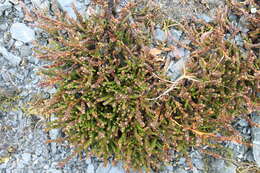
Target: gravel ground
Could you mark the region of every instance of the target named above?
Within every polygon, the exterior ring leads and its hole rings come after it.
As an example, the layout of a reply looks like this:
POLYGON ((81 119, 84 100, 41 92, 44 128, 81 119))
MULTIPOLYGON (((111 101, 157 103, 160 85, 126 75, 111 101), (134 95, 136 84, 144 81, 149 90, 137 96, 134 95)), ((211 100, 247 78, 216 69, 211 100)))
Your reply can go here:
MULTIPOLYGON (((62 135, 59 130, 44 131, 44 118, 29 115, 26 104, 29 102, 35 102, 39 95, 47 97, 56 90, 52 89, 44 89, 38 86, 41 76, 36 73, 42 66, 47 64, 48 62, 41 61, 33 57, 32 46, 32 40, 39 40, 42 44, 46 44, 47 35, 38 29, 30 26, 31 22, 27 20, 17 0, 0 0, 0 95, 14 98, 12 108, 3 104, 0 96, 0 108, 6 109, 6 111, 0 111, 0 172, 3 173, 69 173, 125 173, 120 165, 104 167, 103 163, 94 158, 89 158, 81 159, 77 157, 73 158, 66 164, 64 168, 59 168, 57 165, 60 161, 71 154, 71 150, 67 143, 58 144, 52 143, 47 145, 45 140, 54 139, 62 135)), ((190 1, 184 5, 181 0, 158 0, 164 10, 173 18, 177 20, 193 17, 201 18, 207 22, 214 20, 214 16, 217 7, 225 4, 225 0, 212 0, 190 1)), ((206 158, 201 154, 195 150, 190 152, 194 167, 189 171, 184 158, 180 159, 176 164, 169 165, 164 172, 173 173, 204 173, 206 168, 212 173, 236 173, 236 166, 232 164, 228 164, 223 160, 219 160, 211 158, 206 158)), ((236 160, 255 162, 260 166, 260 150, 258 150, 260 143, 260 128, 251 128, 246 120, 240 119, 234 125, 243 135, 245 138, 252 139, 254 145, 252 149, 245 146, 229 142, 225 144, 234 151, 236 160)), ((178 76, 182 65, 189 56, 190 51, 180 48, 176 51, 171 52, 166 56, 173 57, 178 56, 182 58, 177 62, 172 62, 170 67, 169 74, 175 80, 178 76)), ((230 13, 230 18, 235 24, 241 28, 242 32, 237 34, 234 41, 239 45, 243 46, 241 34, 246 33, 248 30, 244 24, 246 20, 230 13)), ((27 8, 31 8, 34 6, 38 6, 44 10, 49 10, 49 4, 47 1, 35 0, 23 0, 27 8)), ((167 40, 170 44, 174 44, 174 41, 167 37, 163 30, 157 28, 155 34, 155 38, 162 41, 167 40)), ((71 0, 57 0, 61 3, 61 8, 73 16, 74 15, 70 7, 71 0)), ((184 37, 182 31, 171 29, 171 35, 176 39, 180 41, 187 41, 184 37)), ((76 5, 82 12, 87 10, 90 0, 78 0, 76 5)), ((253 113, 252 120, 257 123, 260 123, 260 117, 253 113)))

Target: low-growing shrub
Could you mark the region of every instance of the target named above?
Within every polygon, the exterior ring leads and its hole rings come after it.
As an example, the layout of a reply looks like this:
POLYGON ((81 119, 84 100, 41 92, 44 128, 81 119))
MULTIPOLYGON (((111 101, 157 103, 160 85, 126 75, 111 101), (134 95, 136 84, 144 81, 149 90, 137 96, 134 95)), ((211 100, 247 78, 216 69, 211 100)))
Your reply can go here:
POLYGON ((48 17, 40 12, 35 12, 38 22, 37 27, 41 28, 49 34, 50 38, 47 46, 38 46, 38 50, 35 51, 38 57, 52 62, 51 66, 46 66, 42 73, 47 77, 42 86, 55 86, 58 90, 50 98, 35 106, 40 113, 49 117, 53 115, 57 118, 49 123, 47 129, 61 128, 66 137, 55 141, 66 140, 75 147, 75 155, 83 151, 104 161, 123 161, 126 170, 132 169, 143 170, 158 169, 162 165, 172 159, 172 151, 177 151, 184 156, 190 147, 198 147, 204 144, 208 144, 210 140, 240 140, 229 136, 235 133, 231 126, 232 119, 241 114, 245 114, 254 109, 254 104, 257 100, 256 94, 259 64, 259 60, 251 51, 245 56, 237 46, 224 36, 229 30, 229 24, 224 15, 220 16, 214 24, 197 23, 191 26, 185 25, 178 25, 191 39, 191 44, 185 46, 192 52, 184 74, 177 82, 170 81, 165 74, 165 65, 157 55, 171 48, 153 47, 153 31, 155 24, 165 24, 163 16, 158 8, 147 4, 148 1, 140 1, 124 11, 116 19, 106 3, 99 5, 101 11, 86 18, 76 11, 77 19, 71 18, 67 15, 56 10, 54 17, 48 17))

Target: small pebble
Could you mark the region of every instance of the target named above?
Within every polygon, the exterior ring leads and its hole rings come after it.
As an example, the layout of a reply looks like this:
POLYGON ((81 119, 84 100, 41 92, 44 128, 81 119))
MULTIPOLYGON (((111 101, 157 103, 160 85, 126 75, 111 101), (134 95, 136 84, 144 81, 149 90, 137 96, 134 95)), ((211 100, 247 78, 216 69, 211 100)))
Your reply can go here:
POLYGON ((257 12, 257 9, 254 7, 250 9, 251 13, 254 14, 257 12))

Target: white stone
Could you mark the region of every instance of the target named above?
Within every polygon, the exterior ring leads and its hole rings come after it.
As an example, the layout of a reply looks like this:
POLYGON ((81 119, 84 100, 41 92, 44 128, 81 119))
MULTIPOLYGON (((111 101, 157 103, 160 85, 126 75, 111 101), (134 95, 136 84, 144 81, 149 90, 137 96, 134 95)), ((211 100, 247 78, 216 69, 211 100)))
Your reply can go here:
POLYGON ((91 163, 90 165, 88 165, 87 169, 87 173, 95 173, 94 167, 91 163))
POLYGON ((60 4, 62 7, 68 7, 69 5, 69 8, 71 4, 77 2, 74 0, 57 0, 60 4))
POLYGON ((253 14, 257 12, 257 9, 254 7, 250 9, 251 13, 253 14))
POLYGON ((12 37, 13 38, 19 41, 21 41, 25 43, 31 42, 31 41, 35 40, 35 34, 34 30, 33 30, 24 24, 22 23, 15 23, 11 26, 10 30, 12 37))
POLYGON ((75 19, 76 17, 76 16, 72 8, 72 4, 74 4, 76 6, 78 10, 80 10, 79 8, 80 4, 74 0, 57 0, 58 4, 60 5, 61 9, 68 13, 69 16, 75 19))
POLYGON ((109 173, 125 173, 124 169, 122 167, 114 166, 113 166, 110 171, 109 173))
POLYGON ((96 172, 99 173, 109 173, 111 169, 112 165, 110 164, 109 164, 105 167, 103 163, 101 163, 97 169, 96 172))
POLYGON ((15 47, 18 48, 23 45, 23 42, 19 41, 16 41, 15 43, 15 47))

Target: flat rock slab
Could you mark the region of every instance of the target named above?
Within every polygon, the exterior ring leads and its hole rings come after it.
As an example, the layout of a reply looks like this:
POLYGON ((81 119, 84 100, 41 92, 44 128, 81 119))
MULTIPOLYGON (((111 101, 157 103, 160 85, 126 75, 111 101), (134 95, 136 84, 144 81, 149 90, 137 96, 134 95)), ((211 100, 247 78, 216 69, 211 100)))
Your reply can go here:
POLYGON ((13 38, 19 41, 21 41, 25 43, 28 43, 33 41, 34 39, 35 41, 35 34, 34 30, 33 30, 24 24, 22 23, 15 23, 11 26, 10 30, 12 37, 13 38))

